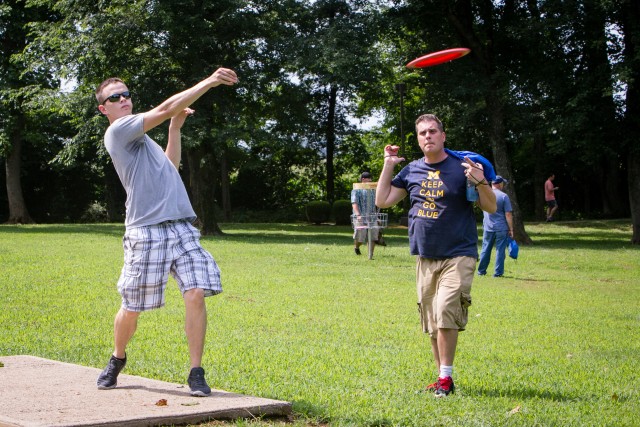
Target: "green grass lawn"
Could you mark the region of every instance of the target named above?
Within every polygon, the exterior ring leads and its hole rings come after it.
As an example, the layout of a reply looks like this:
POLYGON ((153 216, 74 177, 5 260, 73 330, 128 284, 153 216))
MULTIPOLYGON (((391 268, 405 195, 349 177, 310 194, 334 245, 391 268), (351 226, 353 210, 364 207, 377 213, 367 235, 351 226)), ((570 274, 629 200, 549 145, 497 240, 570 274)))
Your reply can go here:
MULTIPOLYGON (((635 426, 640 425, 640 248, 630 246, 630 221, 595 221, 526 225, 535 245, 521 246, 519 260, 506 259, 505 278, 476 277, 468 329, 461 334, 454 369, 457 393, 441 401, 420 390, 436 378, 427 338, 420 331, 414 280, 414 258, 408 254, 408 239, 404 228, 386 229, 387 248, 377 248, 374 259, 353 255, 350 227, 285 224, 221 224, 226 236, 203 238, 203 244, 214 256, 222 269, 224 293, 208 299, 209 326, 204 364, 211 387, 293 402, 294 425, 419 426, 635 426)), ((0 226, 0 356, 28 354, 102 369, 112 350, 113 317, 121 304, 115 287, 122 264, 122 225, 70 225, 0 226)), ((188 369, 188 354, 183 329, 184 308, 174 281, 170 280, 166 307, 144 314, 128 350, 127 373, 184 384, 188 369)), ((233 425, 284 424, 280 421, 237 421, 233 425)))

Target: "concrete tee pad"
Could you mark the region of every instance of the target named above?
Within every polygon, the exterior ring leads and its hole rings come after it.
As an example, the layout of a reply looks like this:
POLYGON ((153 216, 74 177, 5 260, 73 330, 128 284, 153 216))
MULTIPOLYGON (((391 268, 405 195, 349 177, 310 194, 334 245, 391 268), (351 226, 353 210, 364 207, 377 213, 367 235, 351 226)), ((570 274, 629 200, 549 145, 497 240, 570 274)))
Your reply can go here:
POLYGON ((285 416, 291 413, 291 403, 287 402, 237 394, 214 389, 209 397, 190 397, 188 386, 123 374, 119 375, 117 388, 110 390, 97 390, 96 381, 101 369, 87 367, 30 356, 0 356, 0 361, 4 366, 0 368, 0 427, 81 426, 148 426, 196 423, 219 419, 230 419, 266 416, 285 416))

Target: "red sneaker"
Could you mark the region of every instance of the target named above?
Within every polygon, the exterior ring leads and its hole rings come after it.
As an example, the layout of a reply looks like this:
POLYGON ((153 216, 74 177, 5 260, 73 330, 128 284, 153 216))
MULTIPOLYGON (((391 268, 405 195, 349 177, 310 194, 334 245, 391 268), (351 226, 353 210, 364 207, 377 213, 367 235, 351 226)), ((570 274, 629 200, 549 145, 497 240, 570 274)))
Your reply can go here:
POLYGON ((453 394, 455 390, 455 386, 452 377, 448 377, 444 378, 438 378, 438 383, 437 388, 435 392, 435 397, 445 397, 450 394, 453 394))
POLYGON ((435 392, 437 389, 438 385, 438 381, 435 382, 426 386, 425 391, 430 392, 435 392))

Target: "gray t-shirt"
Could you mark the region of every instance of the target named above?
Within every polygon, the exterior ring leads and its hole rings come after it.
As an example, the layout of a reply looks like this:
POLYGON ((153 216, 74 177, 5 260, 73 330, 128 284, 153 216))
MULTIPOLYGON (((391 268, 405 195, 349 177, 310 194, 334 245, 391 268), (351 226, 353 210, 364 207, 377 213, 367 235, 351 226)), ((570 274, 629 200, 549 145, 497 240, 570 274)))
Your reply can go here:
POLYGON ((124 116, 116 120, 106 130, 104 140, 106 148, 110 155, 118 175, 126 191, 127 197, 125 227, 130 228, 157 224, 168 220, 187 219, 193 222, 196 217, 187 194, 186 189, 176 168, 166 156, 162 147, 145 134, 143 128, 143 114, 124 116))

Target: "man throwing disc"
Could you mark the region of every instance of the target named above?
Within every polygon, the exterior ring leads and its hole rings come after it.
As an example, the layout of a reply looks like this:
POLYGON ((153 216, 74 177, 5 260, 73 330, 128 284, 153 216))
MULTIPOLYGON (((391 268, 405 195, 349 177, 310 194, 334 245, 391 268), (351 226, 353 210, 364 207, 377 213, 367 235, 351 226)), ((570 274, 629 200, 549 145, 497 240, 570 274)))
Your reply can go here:
POLYGON ((444 148, 446 137, 442 123, 435 115, 425 114, 416 119, 417 140, 424 157, 409 164, 393 177, 393 168, 405 159, 397 156, 399 146, 386 146, 384 152, 384 165, 378 183, 376 195, 376 205, 381 208, 391 207, 408 195, 410 199, 409 224, 409 238, 411 254, 417 256, 417 289, 418 303, 423 331, 430 336, 432 352, 439 375, 437 381, 426 388, 435 392, 435 397, 444 397, 455 391, 452 375, 459 330, 464 330, 467 323, 468 308, 471 304, 471 288, 478 256, 477 245, 478 236, 472 202, 467 201, 466 188, 468 179, 478 190, 477 206, 489 213, 496 212, 496 198, 484 174, 482 165, 465 157, 463 162, 449 155, 444 148))
POLYGON ((219 270, 214 258, 200 245, 199 232, 192 224, 196 217, 178 170, 181 158, 181 129, 187 117, 195 112, 188 107, 210 89, 220 85, 233 85, 238 81, 235 71, 220 67, 211 75, 194 86, 171 97, 148 112, 133 114, 132 95, 123 81, 117 78, 109 78, 100 84, 95 93, 99 110, 111 123, 105 134, 105 145, 127 194, 124 245, 124 263, 118 283, 122 304, 114 322, 114 350, 106 367, 97 380, 98 389, 111 389, 117 386, 117 378, 127 361, 125 349, 136 331, 138 318, 141 312, 162 307, 165 303, 165 290, 169 273, 175 278, 185 302, 185 330, 188 343, 191 369, 187 381, 193 396, 207 396, 212 392, 205 379, 205 372, 201 365, 207 324, 205 297, 222 293, 219 270), (167 146, 164 150, 145 133, 168 120, 170 120, 167 146))

